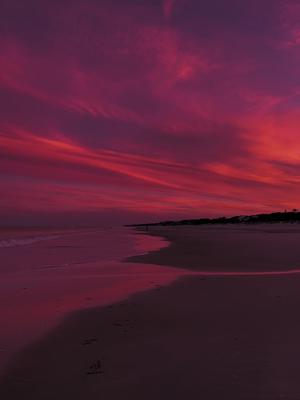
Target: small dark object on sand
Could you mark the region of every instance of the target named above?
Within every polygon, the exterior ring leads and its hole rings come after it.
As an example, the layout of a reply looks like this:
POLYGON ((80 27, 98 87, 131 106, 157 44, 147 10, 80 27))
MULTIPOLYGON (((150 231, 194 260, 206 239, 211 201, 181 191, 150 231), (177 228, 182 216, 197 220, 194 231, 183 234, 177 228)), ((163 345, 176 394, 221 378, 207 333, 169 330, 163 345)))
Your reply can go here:
POLYGON ((90 366, 88 372, 87 370, 87 375, 101 374, 103 373, 102 368, 102 364, 100 360, 98 360, 94 363, 90 365, 92 366, 90 366))

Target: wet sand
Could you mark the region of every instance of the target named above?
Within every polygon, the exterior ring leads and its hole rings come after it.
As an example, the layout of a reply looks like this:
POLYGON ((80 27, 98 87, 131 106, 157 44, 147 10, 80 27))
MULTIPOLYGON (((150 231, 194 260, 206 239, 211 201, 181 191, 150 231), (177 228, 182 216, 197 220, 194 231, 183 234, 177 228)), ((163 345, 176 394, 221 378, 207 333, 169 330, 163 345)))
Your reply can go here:
MULTIPOLYGON (((19 355, 14 364, 2 377, 0 385, 0 397, 7 399, 29 398, 34 399, 134 399, 203 399, 207 400, 224 399, 274 400, 279 399, 300 400, 300 319, 299 315, 300 297, 300 274, 275 276, 183 276, 169 286, 159 286, 153 290, 132 296, 126 300, 110 306, 90 309, 69 315, 62 323, 45 337, 19 355)), ((192 264, 202 245, 201 234, 193 228, 182 232, 173 227, 173 232, 151 232, 174 240, 170 248, 155 252, 155 258, 169 250, 169 259, 164 255, 164 264, 201 269, 198 263, 192 264), (187 234, 197 247, 191 255, 183 245, 187 234), (185 263, 179 264, 176 246, 186 250, 185 263)), ((297 250, 289 246, 290 252, 295 251, 293 258, 289 254, 287 263, 282 255, 277 268, 291 268, 297 260, 297 250)), ((283 233, 278 226, 277 233, 289 245, 289 235, 293 234, 292 242, 296 245, 300 238, 299 230, 283 233)), ((154 254, 150 253, 146 256, 140 256, 134 261, 153 262, 154 254)), ((215 232, 210 236, 206 234, 207 243, 215 240, 215 232)), ((274 245, 279 243, 272 226, 274 245)), ((267 256, 263 265, 270 265, 267 256)), ((258 258, 253 271, 258 268, 259 262, 258 258)))
MULTIPOLYGON (((163 241, 159 237, 137 236, 127 230, 122 229, 100 230, 75 231, 53 238, 46 236, 46 240, 40 240, 40 236, 33 236, 34 241, 29 243, 23 241, 24 235, 18 237, 18 244, 12 242, 12 246, 0 248, 0 372, 11 362, 12 357, 25 347, 37 340, 40 336, 45 334, 71 312, 101 305, 105 305, 122 300, 131 294, 151 288, 158 284, 172 282, 180 271, 168 267, 152 266, 148 264, 126 263, 119 261, 131 254, 142 254, 148 251, 156 249, 164 245, 163 241)), ((13 236, 12 241, 17 240, 13 236)))

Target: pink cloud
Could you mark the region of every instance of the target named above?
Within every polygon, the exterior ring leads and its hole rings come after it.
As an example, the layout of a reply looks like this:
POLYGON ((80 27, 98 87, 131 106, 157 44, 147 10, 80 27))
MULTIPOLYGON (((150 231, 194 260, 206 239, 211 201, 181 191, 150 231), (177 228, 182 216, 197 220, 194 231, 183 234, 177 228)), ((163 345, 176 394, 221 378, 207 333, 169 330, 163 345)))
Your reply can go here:
POLYGON ((163 0, 163 8, 164 14, 167 19, 170 19, 172 15, 173 10, 175 5, 175 0, 163 0))

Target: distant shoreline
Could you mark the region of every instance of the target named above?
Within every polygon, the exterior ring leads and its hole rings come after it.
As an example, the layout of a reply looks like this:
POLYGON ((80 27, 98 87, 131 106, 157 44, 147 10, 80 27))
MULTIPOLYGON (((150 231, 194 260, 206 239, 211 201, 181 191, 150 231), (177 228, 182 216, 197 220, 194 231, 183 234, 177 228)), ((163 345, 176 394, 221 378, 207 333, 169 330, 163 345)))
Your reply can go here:
POLYGON ((163 226, 193 225, 197 225, 236 224, 260 224, 271 223, 269 224, 278 223, 300 223, 300 212, 296 209, 292 211, 278 212, 265 214, 245 215, 241 215, 229 217, 209 218, 191 219, 187 219, 175 221, 170 220, 153 223, 148 223, 125 225, 131 227, 163 226))

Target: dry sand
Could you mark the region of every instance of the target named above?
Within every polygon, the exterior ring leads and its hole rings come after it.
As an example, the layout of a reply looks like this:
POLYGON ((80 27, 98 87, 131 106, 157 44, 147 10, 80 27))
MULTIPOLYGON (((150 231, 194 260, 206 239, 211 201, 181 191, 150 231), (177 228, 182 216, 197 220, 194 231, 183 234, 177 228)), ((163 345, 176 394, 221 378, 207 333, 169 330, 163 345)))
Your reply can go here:
POLYGON ((300 267, 300 224, 270 224, 268 225, 257 225, 205 226, 149 227, 147 235, 162 236, 171 242, 170 246, 143 256, 131 257, 127 260, 153 264, 174 266, 191 270, 213 272, 236 271, 240 272, 267 271, 277 271, 291 269, 296 269, 300 267))
MULTIPOLYGON (((103 308, 96 308, 70 315, 63 323, 43 339, 23 352, 3 377, 0 386, 0 396, 4 399, 106 399, 186 399, 274 400, 279 399, 300 400, 300 319, 299 315, 300 297, 300 274, 285 276, 236 276, 208 277, 194 276, 181 278, 171 285, 133 296, 123 302, 103 308)), ((162 263, 159 253, 164 255, 163 264, 201 269, 199 252, 209 253, 203 246, 204 238, 214 260, 220 259, 227 263, 220 249, 221 244, 214 246, 216 231, 204 235, 195 229, 166 228, 164 233, 161 228, 152 232, 173 240, 172 246, 155 254, 156 260, 162 263), (186 251, 181 264, 178 259, 182 251, 186 251)), ((257 234, 265 241, 267 251, 271 234, 275 247, 283 241, 282 248, 296 253, 282 255, 275 267, 291 268, 297 261, 298 248, 293 248, 300 239, 299 231, 294 227, 292 233, 280 227, 272 229, 272 233, 257 234)), ((264 263, 259 263, 262 252, 258 251, 253 270, 257 270, 259 265, 271 266, 266 253, 264 263)), ((154 254, 138 257, 143 262, 153 262, 154 254)), ((251 266, 246 259, 240 256, 240 268, 251 266)), ((247 247, 241 241, 235 248, 237 253, 247 247)), ((243 233, 235 233, 237 240, 243 233)), ((224 269, 222 262, 217 267, 224 269)), ((238 263, 231 267, 237 269, 238 263)))

